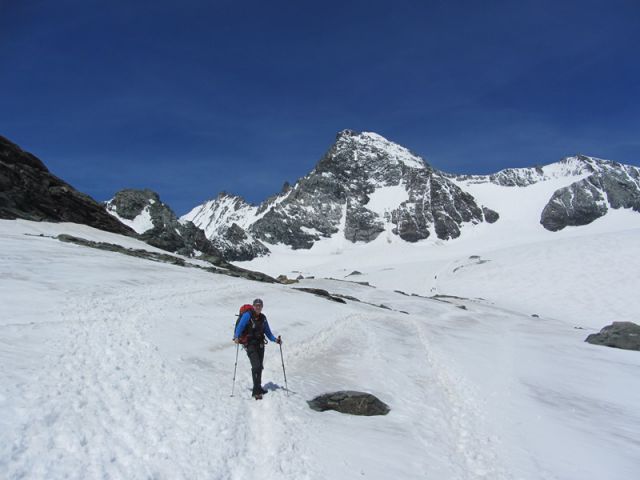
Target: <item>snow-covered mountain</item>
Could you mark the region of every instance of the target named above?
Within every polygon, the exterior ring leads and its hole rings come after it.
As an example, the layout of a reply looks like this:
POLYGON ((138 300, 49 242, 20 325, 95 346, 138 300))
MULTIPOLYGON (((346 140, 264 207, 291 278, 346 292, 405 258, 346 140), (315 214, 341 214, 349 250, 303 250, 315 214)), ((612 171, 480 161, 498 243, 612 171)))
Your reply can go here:
POLYGON ((249 231, 252 221, 255 221, 258 207, 249 204, 240 197, 221 192, 217 198, 197 207, 181 218, 183 222, 192 222, 203 230, 205 234, 228 260, 248 260, 269 253, 267 247, 254 237, 249 231))
MULTIPOLYGON (((375 133, 344 130, 339 133, 334 144, 311 172, 293 185, 258 206, 249 206, 241 198, 223 195, 194 209, 182 218, 193 222, 204 230, 209 238, 224 237, 230 222, 245 230, 248 238, 270 244, 284 244, 296 249, 308 249, 321 239, 338 235, 352 242, 370 242, 386 231, 408 242, 415 242, 434 235, 441 239, 451 239, 459 236, 461 225, 468 223, 495 222, 499 216, 496 212, 478 202, 444 175, 431 167, 420 157, 375 133)), ((233 251, 233 244, 229 244, 225 252, 233 251)))
POLYGON ((195 208, 182 218, 193 221, 227 255, 237 260, 248 260, 272 251, 278 243, 295 249, 308 249, 330 238, 343 238, 351 242, 372 242, 382 235, 391 241, 396 237, 410 243, 435 237, 441 240, 456 239, 468 226, 497 223, 504 211, 512 209, 510 189, 525 189, 542 184, 555 187, 550 193, 543 187, 545 198, 538 197, 536 219, 527 218, 535 228, 557 231, 569 226, 585 225, 606 214, 609 209, 627 208, 640 212, 640 168, 581 155, 564 158, 556 163, 530 168, 507 169, 491 175, 454 175, 435 170, 420 157, 375 133, 344 130, 338 134, 334 144, 309 174, 258 206, 250 205, 240 197, 221 194, 217 198, 195 208), (492 198, 476 196, 476 186, 489 184, 501 187, 492 198))
POLYGON ((141 239, 152 245, 165 250, 188 256, 194 256, 204 254, 220 258, 221 253, 206 237, 203 231, 189 221, 179 221, 172 209, 161 201, 157 193, 147 189, 141 190, 126 189, 117 192, 113 199, 105 202, 106 211, 121 222, 136 231, 141 239))
POLYGON ((510 187, 526 187, 551 180, 566 179, 566 184, 554 192, 542 210, 540 216, 540 224, 549 231, 557 231, 569 226, 577 226, 586 225, 605 215, 611 209, 627 208, 640 213, 640 168, 615 162, 581 155, 562 158, 559 162, 541 167, 503 170, 495 174, 487 176, 452 176, 462 182, 480 184, 490 182, 498 185, 510 187))

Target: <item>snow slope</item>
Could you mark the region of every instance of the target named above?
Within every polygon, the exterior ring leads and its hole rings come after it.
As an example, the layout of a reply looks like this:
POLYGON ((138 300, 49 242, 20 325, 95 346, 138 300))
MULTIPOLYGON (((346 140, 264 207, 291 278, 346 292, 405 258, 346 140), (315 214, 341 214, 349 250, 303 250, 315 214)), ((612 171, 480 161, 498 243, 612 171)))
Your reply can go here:
MULTIPOLYGON (((0 220, 0 478, 63 478, 280 479, 370 478, 503 479, 629 479, 636 475, 640 457, 640 354, 584 344, 586 333, 554 317, 535 318, 501 305, 471 300, 439 301, 339 280, 306 280, 300 284, 356 297, 367 303, 349 301, 345 306, 281 285, 263 284, 77 246, 30 234, 56 234, 64 231, 93 240, 115 241, 115 235, 73 225, 0 220), (240 351, 234 397, 230 397, 236 349, 230 340, 236 310, 243 302, 261 296, 274 333, 282 335, 290 395, 286 396, 278 349, 268 344, 263 380, 270 391, 261 402, 251 401, 249 362, 240 351), (369 390, 392 407, 385 417, 350 417, 334 412, 314 413, 305 403, 316 395, 336 389, 369 390)), ((442 272, 438 289, 471 284, 477 280, 456 283, 456 276, 518 257, 517 245, 501 250, 492 262, 442 272)), ((615 265, 630 278, 637 269, 632 244, 638 233, 631 230, 610 255, 632 259, 615 265)), ((333 258, 335 271, 364 261, 364 256, 314 253, 319 270, 333 258)), ((371 258, 363 270, 382 283, 392 258, 371 258)), ((398 263, 385 280, 394 284, 413 270, 398 263)), ((426 252, 421 246, 408 254, 418 258, 442 247, 433 243, 426 252)), ((602 283, 601 297, 612 296, 619 287, 602 283)), ((565 302, 578 305, 582 298, 565 298, 565 302)), ((556 242, 548 242, 545 251, 553 253, 556 242)))
POLYGON ((503 186, 487 182, 455 181, 483 204, 499 206, 500 219, 494 224, 465 225, 461 237, 447 242, 431 238, 412 244, 403 241, 389 231, 383 232, 374 242, 354 244, 345 240, 340 231, 331 238, 319 241, 309 250, 293 250, 283 245, 267 245, 273 254, 239 264, 275 276, 284 274, 294 278, 300 274, 307 276, 343 278, 353 271, 362 272, 358 279, 381 288, 425 295, 441 294, 483 298, 496 304, 525 314, 544 313, 571 324, 599 328, 615 320, 639 321, 640 299, 637 294, 640 266, 640 215, 630 210, 614 210, 586 226, 568 227, 558 232, 550 232, 539 225, 540 213, 555 189, 584 177, 582 173, 573 177, 551 175, 554 169, 548 169, 548 179, 523 187, 503 186))

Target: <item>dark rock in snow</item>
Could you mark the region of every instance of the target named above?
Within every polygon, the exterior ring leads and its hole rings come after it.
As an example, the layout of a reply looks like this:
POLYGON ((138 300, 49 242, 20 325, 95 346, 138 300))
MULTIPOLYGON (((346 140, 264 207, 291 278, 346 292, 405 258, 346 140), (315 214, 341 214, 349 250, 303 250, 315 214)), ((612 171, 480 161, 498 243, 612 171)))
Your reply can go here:
POLYGON ((337 297, 357 302, 361 302, 361 300, 353 296, 342 294, 333 294, 334 297, 337 297))
POLYGON ((377 215, 364 207, 360 205, 355 205, 350 202, 348 204, 350 208, 347 209, 346 222, 344 234, 346 239, 354 243, 360 241, 365 242, 369 242, 375 239, 380 233, 384 231, 384 226, 377 215))
POLYGON ((594 159, 590 157, 578 156, 578 160, 588 165, 591 175, 566 187, 560 189, 555 192, 542 212, 540 222, 547 230, 557 231, 569 226, 579 226, 588 224, 605 215, 610 207, 614 209, 625 208, 640 212, 640 168, 604 160, 594 159))
POLYGON ((226 262, 216 257, 202 258, 213 263, 216 267, 211 266, 205 267, 188 263, 182 258, 168 254, 153 252, 143 249, 136 249, 128 248, 115 244, 103 242, 96 242, 65 234, 55 237, 60 241, 67 243, 71 243, 85 247, 114 252, 143 259, 186 267, 202 269, 210 272, 257 281, 268 283, 277 283, 275 279, 265 274, 240 268, 226 262))
POLYGON ((32 154, 24 151, 4 137, 0 136, 0 219, 23 219, 35 221, 68 222, 83 224, 99 229, 115 233, 134 236, 135 232, 111 216, 105 211, 104 207, 89 196, 76 190, 72 186, 50 173, 44 163, 32 154))
POLYGON ((617 348, 631 350, 640 350, 640 326, 632 322, 612 322, 614 323, 603 328, 599 333, 589 335, 585 341, 592 344, 601 345, 617 348))
POLYGON ((496 212, 486 207, 483 207, 482 210, 484 215, 485 221, 491 224, 496 222, 499 218, 499 214, 496 212))
POLYGON ((596 186, 591 183, 592 179, 588 178, 575 183, 567 187, 557 190, 543 210, 541 217, 541 223, 547 230, 557 231, 569 226, 577 226, 589 224, 598 218, 606 214, 608 209, 605 203, 604 195, 596 186))
POLYGON ((340 391, 321 395, 307 402, 312 409, 321 412, 328 410, 334 410, 344 414, 367 416, 382 415, 386 415, 390 410, 389 406, 371 394, 357 391, 340 391))
POLYGON ((327 291, 323 289, 314 288, 298 287, 293 287, 297 290, 300 290, 309 293, 329 299, 338 303, 346 303, 344 299, 332 295, 327 291))
POLYGON ((277 277, 276 278, 277 281, 283 284, 291 284, 298 283, 298 280, 294 279, 289 279, 286 275, 282 274, 277 277))

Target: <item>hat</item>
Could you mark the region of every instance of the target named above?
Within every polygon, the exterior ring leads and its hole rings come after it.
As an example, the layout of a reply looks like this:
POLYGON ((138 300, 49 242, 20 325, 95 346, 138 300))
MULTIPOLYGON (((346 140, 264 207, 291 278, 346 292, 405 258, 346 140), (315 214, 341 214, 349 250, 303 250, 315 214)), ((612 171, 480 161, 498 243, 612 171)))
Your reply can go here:
POLYGON ((257 298, 253 300, 253 305, 258 305, 263 306, 263 302, 262 299, 258 298, 257 298))

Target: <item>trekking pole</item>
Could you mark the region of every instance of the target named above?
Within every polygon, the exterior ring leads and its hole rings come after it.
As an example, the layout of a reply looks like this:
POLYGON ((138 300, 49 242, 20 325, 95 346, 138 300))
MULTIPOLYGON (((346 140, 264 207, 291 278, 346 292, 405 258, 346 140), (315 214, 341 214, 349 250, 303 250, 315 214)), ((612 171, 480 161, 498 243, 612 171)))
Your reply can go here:
POLYGON ((280 342, 279 347, 280 345, 280 349, 282 364, 284 377, 287 396, 289 396, 289 392, 287 382, 286 373, 284 364, 282 348, 282 344, 280 342))
POLYGON ((237 345, 236 352, 236 356, 234 369, 233 382, 232 388, 231 397, 233 397, 235 384, 236 375, 238 356, 239 348, 239 344, 235 344, 237 345))

